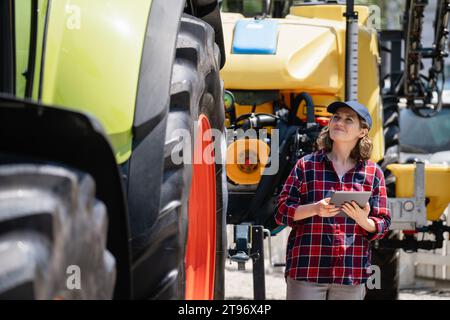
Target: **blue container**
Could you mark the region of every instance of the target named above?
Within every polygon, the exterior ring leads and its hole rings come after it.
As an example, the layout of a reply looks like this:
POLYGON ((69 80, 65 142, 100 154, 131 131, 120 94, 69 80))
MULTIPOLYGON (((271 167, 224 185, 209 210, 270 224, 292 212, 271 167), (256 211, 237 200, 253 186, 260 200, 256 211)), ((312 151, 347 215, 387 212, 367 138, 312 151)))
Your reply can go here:
POLYGON ((232 48, 232 53, 237 54, 275 54, 277 47, 277 41, 278 29, 277 31, 278 22, 274 20, 264 19, 258 20, 254 19, 252 20, 241 20, 236 23, 232 48))

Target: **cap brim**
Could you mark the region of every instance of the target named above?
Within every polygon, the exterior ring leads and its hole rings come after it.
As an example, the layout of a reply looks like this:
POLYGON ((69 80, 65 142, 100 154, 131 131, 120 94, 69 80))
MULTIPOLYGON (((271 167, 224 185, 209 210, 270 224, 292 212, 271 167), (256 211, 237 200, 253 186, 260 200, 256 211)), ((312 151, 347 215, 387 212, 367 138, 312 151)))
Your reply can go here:
POLYGON ((327 111, 330 113, 335 113, 338 108, 341 107, 348 107, 352 109, 353 111, 353 108, 344 102, 340 101, 337 101, 332 103, 327 107, 327 111))

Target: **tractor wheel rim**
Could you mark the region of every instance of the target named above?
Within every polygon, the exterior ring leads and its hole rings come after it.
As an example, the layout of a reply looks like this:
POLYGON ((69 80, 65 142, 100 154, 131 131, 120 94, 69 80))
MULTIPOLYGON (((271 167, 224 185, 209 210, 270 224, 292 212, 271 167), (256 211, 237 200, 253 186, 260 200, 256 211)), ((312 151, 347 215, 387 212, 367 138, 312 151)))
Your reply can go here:
POLYGON ((216 187, 215 174, 214 151, 210 124, 206 116, 200 115, 197 128, 197 135, 195 139, 192 179, 189 201, 188 224, 188 234, 186 254, 186 299, 204 300, 205 299, 213 299, 214 293, 215 260, 216 242, 216 187))

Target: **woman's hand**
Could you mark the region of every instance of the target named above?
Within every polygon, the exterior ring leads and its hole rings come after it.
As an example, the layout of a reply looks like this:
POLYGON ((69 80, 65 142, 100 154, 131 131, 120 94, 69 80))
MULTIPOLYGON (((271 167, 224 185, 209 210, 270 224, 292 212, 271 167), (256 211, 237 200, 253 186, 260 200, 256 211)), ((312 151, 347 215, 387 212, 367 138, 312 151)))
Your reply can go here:
POLYGON ((376 228, 373 220, 368 218, 371 208, 368 202, 362 210, 359 206, 354 200, 350 203, 344 203, 342 206, 342 210, 359 225, 364 229, 369 232, 375 232, 376 228))
POLYGON ((332 217, 339 213, 340 209, 341 208, 338 208, 333 205, 329 204, 331 198, 328 197, 323 199, 322 200, 315 203, 317 215, 321 217, 332 217))

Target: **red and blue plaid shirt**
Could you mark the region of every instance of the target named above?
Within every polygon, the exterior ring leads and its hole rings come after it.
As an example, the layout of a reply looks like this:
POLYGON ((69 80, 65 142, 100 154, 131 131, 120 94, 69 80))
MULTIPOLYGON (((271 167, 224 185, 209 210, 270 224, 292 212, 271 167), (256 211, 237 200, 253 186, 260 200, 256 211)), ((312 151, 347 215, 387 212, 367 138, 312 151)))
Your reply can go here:
POLYGON ((371 256, 370 241, 382 238, 387 232, 391 222, 390 215, 387 205, 387 197, 383 172, 379 166, 371 161, 360 161, 340 179, 337 174, 332 163, 327 156, 325 151, 321 150, 308 155, 299 160, 291 172, 278 198, 276 218, 277 223, 281 225, 287 225, 292 228, 288 240, 286 256, 286 270, 285 275, 297 280, 321 283, 332 283, 353 285, 365 283, 372 273, 368 270, 371 256), (369 201, 371 209, 368 217, 375 222, 376 232, 369 233, 348 217, 339 217, 323 218, 317 215, 301 220, 294 221, 294 216, 296 209, 299 205, 311 204, 330 196, 333 191, 372 191, 369 201))

